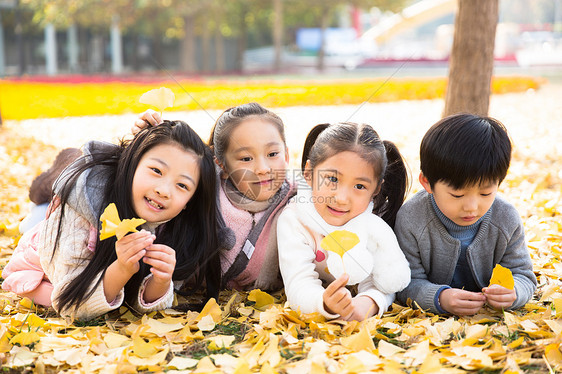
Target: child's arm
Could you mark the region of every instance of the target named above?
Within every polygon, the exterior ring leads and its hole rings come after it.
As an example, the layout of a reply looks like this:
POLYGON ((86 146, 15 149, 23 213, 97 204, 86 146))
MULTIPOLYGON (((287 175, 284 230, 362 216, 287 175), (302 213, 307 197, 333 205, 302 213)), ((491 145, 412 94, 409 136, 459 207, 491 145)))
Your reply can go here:
POLYGON ((279 258, 279 264, 285 288, 287 299, 292 308, 296 310, 299 309, 304 313, 318 312, 329 318, 337 318, 339 315, 332 314, 325 310, 323 296, 324 292, 324 288, 318 274, 315 269, 314 258, 315 260, 314 245, 314 240, 299 223, 295 213, 291 207, 287 207, 280 215, 278 220, 277 231, 279 258))
POLYGON ((463 290, 455 288, 447 288, 442 290, 438 296, 439 306, 446 312, 456 315, 475 315, 484 305, 486 298, 482 293, 463 290))
POLYGON ((509 309, 517 299, 517 294, 514 288, 513 290, 495 284, 488 287, 483 288, 483 293, 486 298, 487 303, 494 308, 500 310, 505 309, 509 309))
POLYGON ((365 225, 370 228, 367 247, 374 260, 374 264, 369 277, 358 284, 358 294, 354 299, 357 305, 354 320, 360 314, 361 320, 376 314, 381 315, 386 312, 394 300, 395 292, 402 290, 410 283, 410 271, 408 263, 398 244, 395 234, 390 227, 383 220, 376 216, 369 216, 369 222, 365 225))
MULTIPOLYGON (((486 298, 483 294, 464 290, 451 288, 447 285, 437 284, 429 281, 426 269, 423 265, 419 248, 412 234, 401 229, 397 221, 396 232, 402 249, 409 263, 411 272, 411 282, 405 289, 397 294, 399 301, 405 305, 409 299, 415 302, 424 310, 429 310, 434 313, 449 313, 457 315, 474 315, 484 305, 486 298)), ((456 264, 449 264, 445 258, 443 261, 443 269, 456 264)))
MULTIPOLYGON (((458 289, 454 289, 445 284, 437 284, 429 281, 425 268, 422 262, 418 247, 415 241, 410 241, 404 233, 397 231, 397 235, 402 249, 409 263, 411 272, 411 282, 406 288, 397 294, 398 299, 402 304, 406 305, 408 299, 418 304, 422 309, 431 311, 433 313, 442 313, 446 312, 458 315, 465 315, 474 314, 485 304, 485 296, 482 294, 458 289)), ((449 266, 444 262, 443 267, 449 266)))
POLYGON ((163 297, 170 289, 172 282, 172 277, 176 262, 175 251, 168 246, 161 244, 153 244, 147 248, 146 254, 143 260, 146 264, 151 265, 151 270, 152 276, 148 281, 143 295, 141 296, 144 303, 151 303, 163 297))
MULTIPOLYGON (((41 265, 46 275, 53 286, 53 291, 51 297, 55 310, 60 313, 61 311, 56 301, 64 287, 81 274, 91 259, 92 251, 88 246, 92 232, 97 236, 97 230, 90 231, 91 226, 87 220, 67 205, 65 211, 63 223, 61 228, 62 232, 59 239, 57 250, 52 257, 53 247, 58 229, 61 211, 60 206, 53 211, 47 220, 43 221, 38 240, 41 244, 37 247, 41 265)), ((111 304, 108 302, 104 293, 103 280, 95 288, 90 296, 75 310, 62 310, 62 315, 66 316, 71 314, 78 319, 91 319, 119 307, 123 303, 124 293, 121 289, 111 304)), ((102 277, 100 273, 96 280, 102 277)))
POLYGON ((118 257, 106 270, 103 280, 104 293, 108 302, 111 303, 118 295, 129 280, 140 268, 139 262, 146 254, 146 248, 152 244, 155 238, 150 232, 142 230, 139 232, 132 233, 123 237, 115 243, 115 250, 118 257))
MULTIPOLYGON (((397 294, 397 299, 401 304, 406 305, 410 301, 417 304, 421 308, 429 311, 433 313, 442 313, 447 312, 440 303, 442 292, 450 288, 447 284, 438 284, 431 282, 428 278, 428 273, 432 270, 430 261, 422 262, 422 249, 426 258, 431 256, 431 248, 420 248, 417 235, 419 227, 415 222, 417 221, 417 210, 412 208, 411 204, 406 203, 399 211, 394 229, 400 247, 408 262, 411 273, 411 280, 408 286, 397 294)), ((442 268, 456 266, 443 257, 442 268)), ((453 272, 454 268, 449 270, 453 272)))
POLYGON ((353 299, 352 298, 351 293, 345 286, 349 279, 349 275, 343 273, 339 278, 333 281, 324 291, 322 295, 323 303, 323 307, 328 313, 342 316, 345 319, 349 319, 353 315, 354 309, 353 299))
POLYGON ((151 126, 156 126, 161 123, 162 123, 162 119, 160 113, 155 111, 149 108, 148 110, 140 114, 139 117, 135 121, 131 130, 132 134, 135 135, 143 129, 150 125, 151 126))
POLYGON ((500 260, 499 264, 511 270, 514 278, 514 290, 509 290, 502 287, 485 287, 483 291, 487 298, 488 303, 493 307, 497 309, 516 309, 525 305, 532 297, 537 285, 536 277, 533 271, 533 266, 525 240, 523 225, 517 212, 512 208, 509 213, 505 213, 506 219, 511 219, 518 223, 515 227, 512 233, 505 233, 505 237, 500 237, 499 241, 505 240, 506 245, 504 253, 500 260), (511 213, 511 218, 506 214, 511 213))

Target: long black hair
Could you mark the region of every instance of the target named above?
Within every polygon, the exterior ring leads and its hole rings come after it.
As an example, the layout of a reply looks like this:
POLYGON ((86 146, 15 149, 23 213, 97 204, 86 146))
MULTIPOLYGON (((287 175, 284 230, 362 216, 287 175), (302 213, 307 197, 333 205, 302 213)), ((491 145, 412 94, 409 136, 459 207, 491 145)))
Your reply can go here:
POLYGON ((341 152, 351 151, 356 153, 374 167, 375 174, 378 178, 378 183, 381 191, 373 197, 374 204, 373 213, 379 216, 392 227, 394 226, 396 215, 407 194, 409 186, 409 174, 404 160, 395 144, 389 141, 382 141, 378 134, 370 125, 347 122, 332 124, 318 124, 309 133, 306 138, 302 156, 301 167, 304 174, 306 162, 309 161, 312 169, 327 159, 341 152))
MULTIPOLYGON (((61 215, 53 252, 57 250, 57 244, 61 236, 70 234, 61 232, 64 210, 75 184, 82 173, 87 170, 102 170, 107 181, 99 211, 96 212, 98 221, 103 209, 110 203, 115 203, 121 220, 135 217, 132 201, 132 182, 139 162, 144 154, 152 148, 161 144, 173 144, 197 155, 199 160, 200 176, 196 190, 184 209, 175 217, 158 228, 155 242, 167 245, 176 251, 176 264, 172 280, 189 280, 195 289, 205 283, 208 297, 217 297, 220 284, 220 265, 217 251, 216 178, 212 153, 197 134, 183 121, 164 121, 162 124, 142 130, 131 140, 122 140, 118 146, 99 152, 95 152, 74 164, 58 194, 61 202, 61 215)), ((60 311, 77 307, 85 300, 92 295, 95 288, 102 280, 106 270, 117 258, 115 250, 116 237, 112 237, 96 243, 96 247, 93 256, 81 274, 64 287, 56 302, 60 311)), ((134 305, 141 282, 150 272, 150 267, 140 260, 140 270, 125 284, 125 301, 130 305, 134 305)))

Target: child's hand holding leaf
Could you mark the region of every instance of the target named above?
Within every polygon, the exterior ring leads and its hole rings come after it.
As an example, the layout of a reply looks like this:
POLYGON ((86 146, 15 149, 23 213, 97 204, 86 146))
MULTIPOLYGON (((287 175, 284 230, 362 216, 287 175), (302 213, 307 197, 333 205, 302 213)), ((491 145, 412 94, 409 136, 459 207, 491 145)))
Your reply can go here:
POLYGON ((517 298, 516 292, 514 288, 514 279, 511 270, 500 265, 496 264, 491 277, 489 286, 484 288, 483 292, 486 297, 488 304, 494 308, 499 309, 505 309, 511 307, 517 298))
POLYGON ((146 230, 142 230, 139 232, 135 232, 120 239, 115 243, 115 248, 117 256, 117 261, 120 271, 131 276, 139 270, 140 266, 139 261, 147 255, 148 248, 151 248, 156 237, 146 230))
POLYGON ((353 314, 352 296, 349 290, 345 286, 348 282, 349 277, 347 274, 343 274, 331 283, 328 286, 324 291, 323 298, 324 309, 329 313, 334 314, 339 314, 344 319, 346 319, 353 314))

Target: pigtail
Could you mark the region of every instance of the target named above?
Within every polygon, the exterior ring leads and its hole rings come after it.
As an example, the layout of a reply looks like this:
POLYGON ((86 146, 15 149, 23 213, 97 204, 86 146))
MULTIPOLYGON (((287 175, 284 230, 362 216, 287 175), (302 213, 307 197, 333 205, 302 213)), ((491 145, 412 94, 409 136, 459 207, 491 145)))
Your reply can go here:
POLYGON ((215 130, 216 126, 213 126, 211 133, 209 137, 209 139, 207 143, 211 150, 215 149, 214 148, 214 138, 215 130))
POLYGON ((301 165, 301 169, 304 174, 306 162, 309 158, 311 148, 315 143, 318 136, 331 124, 325 123, 323 124, 319 124, 310 130, 305 141, 302 156, 301 165))
POLYGON ((393 228, 395 223, 397 213, 404 201, 410 186, 410 182, 409 173, 404 160, 397 147, 394 143, 385 140, 383 143, 386 151, 386 155, 388 162, 386 170, 383 177, 384 180, 381 187, 381 191, 375 196, 374 201, 375 206, 372 212, 378 215, 388 224, 393 228))

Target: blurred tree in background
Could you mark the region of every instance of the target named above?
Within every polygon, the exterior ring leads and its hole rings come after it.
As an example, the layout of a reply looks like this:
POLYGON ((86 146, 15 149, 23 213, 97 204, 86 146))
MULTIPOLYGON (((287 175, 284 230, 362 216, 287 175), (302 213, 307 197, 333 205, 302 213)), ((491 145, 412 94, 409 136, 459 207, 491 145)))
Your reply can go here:
MULTIPOLYGON (((46 26, 56 28, 57 58, 62 71, 80 73, 109 72, 109 61, 116 58, 115 51, 123 54, 127 66, 134 71, 173 69, 187 74, 232 71, 242 71, 244 67, 244 54, 247 49, 273 46, 274 53, 271 69, 275 71, 282 70, 282 52, 294 45, 296 29, 306 27, 324 29, 338 25, 338 13, 355 6, 366 11, 375 6, 383 10, 398 11, 413 0, 234 0, 226 2, 218 0, 11 0, 17 3, 16 9, 12 11, 1 10, 6 31, 11 30, 15 23, 16 15, 20 17, 22 39, 17 45, 20 73, 38 73, 39 60, 47 57, 43 46, 46 26), (112 43, 119 42, 122 36, 123 42, 115 47, 112 43)), ((325 52, 323 43, 318 53, 317 67, 323 70, 325 52)), ((12 53, 8 58, 15 59, 12 53)))
POLYGON ((496 28, 498 22, 499 0, 459 0, 459 7, 455 21, 455 32, 449 66, 449 76, 444 111, 443 115, 446 116, 461 112, 474 113, 485 117, 488 113, 491 89, 491 81, 494 64, 494 51, 496 28))

